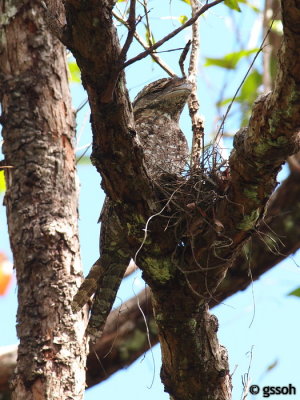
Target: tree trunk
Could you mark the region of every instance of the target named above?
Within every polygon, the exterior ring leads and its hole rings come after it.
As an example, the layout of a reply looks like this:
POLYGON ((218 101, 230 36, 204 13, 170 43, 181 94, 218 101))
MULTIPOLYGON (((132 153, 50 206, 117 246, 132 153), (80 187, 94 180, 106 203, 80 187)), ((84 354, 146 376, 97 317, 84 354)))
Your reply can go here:
POLYGON ((18 294, 17 332, 20 340, 16 373, 13 382, 13 398, 18 400, 43 399, 82 399, 85 387, 85 366, 87 347, 84 332, 84 313, 72 315, 70 303, 81 280, 81 272, 77 220, 77 191, 75 182, 74 135, 75 122, 70 99, 64 47, 50 33, 44 19, 44 9, 36 1, 18 1, 9 7, 6 1, 0 0, 2 38, 0 56, 2 115, 5 163, 13 167, 6 172, 7 190, 5 198, 11 244, 17 276, 18 294))

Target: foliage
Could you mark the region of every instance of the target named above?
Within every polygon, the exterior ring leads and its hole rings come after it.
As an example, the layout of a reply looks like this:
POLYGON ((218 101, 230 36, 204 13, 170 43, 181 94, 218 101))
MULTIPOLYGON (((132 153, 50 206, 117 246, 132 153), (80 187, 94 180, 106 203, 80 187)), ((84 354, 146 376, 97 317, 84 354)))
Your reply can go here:
MULTIPOLYGON (((245 80, 240 92, 240 95, 235 98, 234 101, 240 105, 241 119, 241 126, 246 126, 249 120, 251 112, 251 106, 259 94, 259 89, 262 83, 262 76, 260 72, 255 68, 248 76, 245 80)), ((225 106, 229 104, 233 101, 233 98, 230 97, 221 101, 216 105, 221 106, 225 106)))
POLYGON ((3 192, 5 192, 6 188, 5 178, 4 171, 2 170, 0 170, 0 193, 3 192))
POLYGON ((298 288, 294 290, 287 295, 292 296, 300 297, 300 288, 298 288))
POLYGON ((221 58, 206 58, 206 61, 205 66, 215 66, 227 69, 235 69, 238 63, 242 58, 247 57, 252 54, 257 52, 259 49, 257 48, 253 48, 255 49, 243 50, 236 52, 229 53, 223 57, 221 58))
POLYGON ((224 4, 230 8, 239 12, 241 12, 241 10, 238 4, 238 0, 225 0, 224 3, 224 4))
POLYGON ((70 61, 68 62, 69 72, 69 79, 71 83, 81 83, 81 73, 79 68, 76 62, 74 61, 70 61))

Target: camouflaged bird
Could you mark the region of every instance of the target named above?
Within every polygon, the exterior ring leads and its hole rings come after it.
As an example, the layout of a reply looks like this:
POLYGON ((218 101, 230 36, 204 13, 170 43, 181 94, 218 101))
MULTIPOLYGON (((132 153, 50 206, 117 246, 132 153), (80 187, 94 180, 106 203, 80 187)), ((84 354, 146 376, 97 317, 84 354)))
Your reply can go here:
MULTIPOLYGON (((179 118, 185 104, 191 92, 191 83, 184 78, 163 78, 146 86, 136 97, 133 104, 136 131, 144 152, 145 166, 149 177, 154 180, 165 174, 180 175, 185 169, 189 154, 187 142, 179 126, 179 118)), ((106 197, 100 218, 101 222, 100 241, 100 257, 93 266, 73 299, 72 308, 74 312, 79 311, 89 300, 95 292, 87 331, 93 342, 101 336, 105 322, 114 302, 120 284, 130 259, 135 254, 129 244, 128 249, 118 248, 118 244, 126 242, 127 231, 118 217, 118 210, 120 210, 120 204, 115 204, 106 197)))

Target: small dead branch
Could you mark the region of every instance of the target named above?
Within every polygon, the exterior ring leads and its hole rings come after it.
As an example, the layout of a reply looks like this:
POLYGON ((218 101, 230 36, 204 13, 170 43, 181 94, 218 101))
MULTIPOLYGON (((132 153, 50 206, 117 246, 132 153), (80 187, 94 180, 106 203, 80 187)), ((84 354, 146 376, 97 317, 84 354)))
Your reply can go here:
MULTIPOLYGON (((171 77, 175 77, 176 75, 168 65, 155 53, 152 53, 151 56, 154 61, 171 77)), ((138 43, 146 50, 150 49, 147 45, 137 32, 135 30, 134 35, 134 36, 138 43)), ((123 25, 129 29, 129 27, 126 21, 113 11, 113 15, 116 19, 118 21, 123 24, 123 25)))
POLYGON ((216 0, 208 4, 208 3, 201 7, 201 9, 191 18, 185 23, 176 29, 171 32, 163 38, 155 43, 154 45, 150 47, 145 51, 141 53, 127 61, 123 64, 122 69, 124 69, 135 62, 140 60, 144 58, 150 54, 155 50, 189 26, 190 26, 203 14, 209 9, 219 4, 225 0, 216 0))
POLYGON ((128 27, 128 32, 126 40, 124 45, 121 51, 120 58, 120 60, 125 60, 126 58, 127 53, 132 42, 136 28, 136 0, 131 0, 130 3, 129 15, 126 26, 128 27))
POLYGON ((189 40, 185 46, 180 57, 179 62, 180 69, 183 77, 185 78, 186 76, 184 69, 184 62, 185 60, 191 45, 191 40, 189 40))
MULTIPOLYGON (((193 168, 198 164, 202 154, 202 164, 201 166, 204 170, 204 122, 202 117, 198 113, 200 107, 197 92, 197 67, 199 55, 199 20, 196 20, 192 27, 192 42, 191 40, 192 48, 190 58, 189 68, 188 72, 189 76, 189 79, 193 84, 191 95, 188 101, 189 114, 191 118, 193 135, 190 166, 193 168)), ((191 0, 192 16, 195 16, 197 13, 199 8, 199 4, 197 0, 191 0)))

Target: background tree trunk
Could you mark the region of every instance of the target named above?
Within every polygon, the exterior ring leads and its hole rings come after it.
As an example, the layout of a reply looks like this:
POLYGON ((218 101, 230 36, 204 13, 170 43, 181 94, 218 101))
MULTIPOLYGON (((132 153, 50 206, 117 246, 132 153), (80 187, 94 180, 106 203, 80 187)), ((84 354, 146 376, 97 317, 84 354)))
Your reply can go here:
POLYGON ((13 383, 13 399, 45 399, 82 399, 85 387, 86 340, 84 334, 84 324, 83 313, 72 315, 70 303, 81 280, 81 271, 77 219, 77 191, 75 181, 74 134, 75 123, 70 100, 65 54, 65 49, 49 31, 44 19, 44 9, 36 1, 20 1, 10 5, 2 0, 0 6, 2 13, 2 36, 0 56, 2 115, 5 163, 13 167, 6 172, 7 190, 5 197, 11 245, 17 274, 18 294, 17 332, 20 339, 16 374, 13 383))

